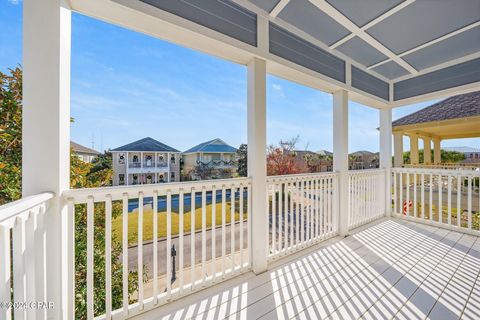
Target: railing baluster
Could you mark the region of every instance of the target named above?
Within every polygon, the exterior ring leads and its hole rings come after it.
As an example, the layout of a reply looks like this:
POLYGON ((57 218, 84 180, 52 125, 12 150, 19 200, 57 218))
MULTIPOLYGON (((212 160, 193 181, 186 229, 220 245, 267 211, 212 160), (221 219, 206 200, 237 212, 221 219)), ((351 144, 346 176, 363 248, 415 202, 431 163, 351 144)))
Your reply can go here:
POLYGON ((457 213, 456 217, 457 221, 457 226, 460 227, 461 227, 461 219, 462 215, 461 208, 461 201, 462 189, 461 182, 462 180, 461 175, 458 175, 457 178, 457 213))
POLYGON ((295 207, 296 205, 295 216, 295 230, 296 228, 295 236, 296 240, 295 242, 295 246, 298 247, 300 240, 300 206, 299 201, 300 203, 300 180, 296 178, 295 186, 296 200, 295 207))
POLYGON ((281 183, 280 182, 278 190, 279 194, 278 205, 278 253, 280 254, 282 251, 283 242, 282 241, 282 202, 283 184, 281 183))
POLYGON ((211 242, 212 252, 211 250, 212 261, 211 266, 212 264, 212 281, 215 282, 216 278, 216 194, 217 194, 215 185, 212 188, 212 206, 211 204, 212 210, 211 219, 212 219, 211 223, 212 237, 211 242))
POLYGON ((191 192, 191 222, 190 249, 191 254, 190 261, 190 270, 191 286, 191 290, 193 290, 195 285, 195 189, 196 188, 192 187, 191 192))
POLYGON ((244 268, 244 243, 243 245, 244 237, 244 221, 243 223, 244 217, 244 203, 243 205, 244 197, 244 188, 243 184, 240 184, 239 191, 239 236, 239 242, 240 262, 240 266, 239 270, 242 271, 244 268))
POLYGON ((468 229, 471 230, 472 230, 472 178, 470 175, 468 178, 468 200, 467 205, 468 209, 468 229))
POLYGON ((315 239, 317 240, 319 236, 320 232, 319 225, 319 217, 320 219, 319 208, 320 205, 319 200, 319 179, 315 179, 315 239))
POLYGON ((443 212, 442 189, 442 176, 441 173, 438 177, 439 180, 438 185, 438 222, 441 223, 442 223, 443 219, 443 212))
MULTIPOLYGON (((11 251, 10 234, 10 230, 7 226, 0 225, 0 295, 2 302, 7 303, 12 301, 10 297, 11 293, 11 251)), ((11 305, 0 308, 0 319, 11 320, 11 305)))
POLYGON ((433 221, 433 178, 432 173, 430 173, 429 178, 429 217, 430 221, 433 221))
POLYGON ((290 205, 289 203, 290 210, 289 217, 290 223, 289 221, 290 229, 290 235, 289 248, 293 250, 294 244, 294 195, 294 184, 293 180, 290 180, 289 187, 290 185, 290 191, 289 189, 290 195, 290 205))
POLYGON ((94 281, 93 277, 94 251, 94 204, 93 197, 89 196, 87 202, 87 319, 94 319, 94 281))
POLYGON ((414 192, 413 209, 413 215, 416 219, 417 215, 417 175, 415 172, 413 175, 414 179, 413 192, 414 192))
POLYGON ((112 199, 110 195, 107 195, 105 203, 105 297, 106 319, 110 319, 112 310, 112 295, 111 272, 111 265, 112 259, 111 254, 111 250, 112 242, 111 244, 112 236, 112 199))
POLYGON ((171 191, 167 189, 166 194, 166 205, 167 209, 166 216, 166 259, 167 266, 166 271, 167 300, 171 300, 171 289, 172 282, 171 282, 173 270, 172 269, 172 260, 171 252, 172 246, 171 242, 172 228, 172 215, 171 204, 172 200, 171 191))
POLYGON ((152 217, 153 223, 153 302, 155 306, 158 302, 158 192, 154 190, 152 199, 153 203, 152 209, 153 211, 152 217))
POLYGON ((394 206, 394 211, 395 213, 399 213, 398 208, 398 199, 397 182, 397 177, 399 175, 395 172, 394 171, 392 175, 393 177, 393 186, 394 184, 393 196, 394 202, 393 200, 394 206))
MULTIPOLYGON (((36 269, 35 252, 36 248, 35 243, 35 218, 36 214, 33 210, 28 213, 25 223, 25 259, 26 267, 25 265, 26 287, 26 301, 36 301, 35 292, 36 281, 35 277, 36 275, 35 271, 36 269)), ((34 319, 36 315, 35 309, 31 308, 27 308, 27 319, 34 319)))
POLYGON ((226 259, 226 192, 225 185, 222 185, 222 278, 225 278, 226 262, 225 257, 226 259))
POLYGON ((284 229, 284 244, 283 253, 285 253, 288 249, 289 244, 288 243, 288 235, 289 237, 288 227, 289 223, 288 218, 288 210, 289 206, 288 201, 288 183, 286 179, 283 183, 284 197, 283 217, 284 229))
POLYGON ((270 217, 271 223, 271 250, 273 255, 275 255, 276 249, 275 251, 276 241, 276 185, 274 182, 272 185, 272 189, 271 198, 272 196, 271 205, 271 219, 270 217))
POLYGON ((184 289, 184 190, 180 188, 179 193, 179 292, 182 296, 184 289))
POLYGON ((230 224, 231 232, 231 239, 230 237, 231 243, 230 242, 231 251, 231 260, 232 258, 231 265, 231 274, 232 276, 235 270, 235 189, 234 185, 232 185, 230 190, 232 191, 230 192, 231 208, 230 224))
POLYGON ((137 234, 138 238, 137 257, 138 282, 138 300, 139 310, 143 310, 144 297, 143 276, 143 214, 144 198, 143 192, 138 192, 138 229, 137 234))
POLYGON ((401 171, 399 174, 399 195, 400 193, 399 201, 399 205, 401 212, 399 213, 404 214, 403 193, 403 174, 401 171))
POLYGON ((128 265, 128 208, 128 194, 123 192, 122 199, 122 280, 123 290, 122 288, 123 294, 123 317, 128 318, 129 293, 128 288, 128 278, 129 274, 128 265))
MULTIPOLYGON (((36 250, 35 254, 37 279, 36 290, 36 299, 39 301, 47 301, 46 284, 46 236, 44 220, 46 206, 44 205, 40 207, 39 212, 36 216, 36 227, 35 234, 36 250)), ((72 198, 67 199, 67 240, 68 270, 67 291, 68 299, 67 297, 68 308, 70 311, 69 317, 75 318, 75 242, 75 205, 72 198)), ((37 319, 47 319, 47 309, 37 309, 37 319)))
POLYGON ((451 194, 452 192, 452 188, 451 183, 452 177, 449 173, 447 180, 447 188, 448 192, 447 197, 448 208, 447 213, 448 211, 447 221, 448 225, 451 225, 451 220, 452 212, 451 208, 452 204, 451 194))
POLYGON ((422 208, 421 212, 422 220, 426 219, 425 218, 425 179, 423 171, 421 174, 421 208, 422 208))
POLYGON ((251 198, 252 188, 250 183, 249 182, 247 193, 248 191, 247 198, 248 196, 247 203, 247 237, 248 257, 248 266, 250 267, 252 264, 252 257, 251 236, 251 220, 252 222, 251 215, 251 198))
POLYGON ((410 217, 410 174, 407 174, 406 179, 407 188, 406 191, 406 207, 407 217, 410 217))
POLYGON ((206 219, 206 189, 204 186, 202 189, 202 262, 201 266, 202 274, 202 285, 205 285, 206 275, 206 224, 207 226, 206 219))

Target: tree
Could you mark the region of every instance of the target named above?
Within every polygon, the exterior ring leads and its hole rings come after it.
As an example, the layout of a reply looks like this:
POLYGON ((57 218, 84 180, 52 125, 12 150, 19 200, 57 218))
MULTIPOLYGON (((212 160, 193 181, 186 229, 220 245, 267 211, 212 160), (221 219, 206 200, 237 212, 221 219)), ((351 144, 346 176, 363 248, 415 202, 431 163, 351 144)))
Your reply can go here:
POLYGON ((213 167, 207 164, 200 163, 196 165, 195 165, 189 174, 201 180, 211 179, 214 175, 215 171, 213 167))
POLYGON ((247 177, 248 173, 247 163, 248 161, 248 145, 246 144, 241 144, 238 150, 237 151, 237 155, 238 163, 237 172, 240 177, 247 177))
MULTIPOLYGON (((465 156, 463 153, 452 151, 441 150, 441 162, 444 163, 457 163, 463 160, 465 160, 465 156)), ((403 159, 406 164, 410 163, 410 151, 407 151, 403 152, 403 159)), ((420 149, 418 153, 419 153, 419 163, 424 163, 424 150, 420 149)), ((434 158, 434 153, 432 150, 431 155, 431 162, 433 162, 434 158)))
POLYGON ((14 69, 9 69, 9 74, 0 73, 0 172, 0 205, 19 199, 21 196, 21 158, 22 147, 21 143, 22 137, 22 109, 21 105, 22 97, 22 71, 19 66, 14 69))
POLYGON ((331 166, 332 160, 333 162, 333 157, 332 157, 328 155, 315 154, 311 153, 313 154, 309 154, 305 155, 305 159, 309 173, 321 172, 323 167, 327 166, 325 167, 331 166))
POLYGON ((298 136, 286 141, 281 140, 279 143, 279 146, 272 145, 268 147, 267 154, 267 175, 282 175, 300 173, 301 171, 297 164, 295 160, 295 154, 294 150, 299 138, 298 136))
MULTIPOLYGON (((6 203, 21 199, 22 128, 22 68, 9 69, 9 74, 0 73, 0 205, 6 203)), ((76 317, 80 319, 86 319, 86 245, 86 205, 75 205, 75 301, 76 317)), ((111 161, 111 154, 107 153, 101 155, 91 164, 82 161, 70 151, 70 182, 71 188, 79 188, 98 187, 111 185, 112 168, 111 161)), ((104 204, 99 203, 94 206, 95 225, 94 256, 94 274, 95 284, 94 306, 95 314, 102 314, 105 310, 105 215, 104 204)), ((112 300, 113 308, 120 308, 122 304, 122 264, 119 258, 122 252, 120 240, 112 236, 112 300)), ((128 289, 130 296, 138 289, 137 274, 134 270, 129 275, 129 284, 128 289)), ((116 217, 122 213, 121 203, 114 202, 112 206, 112 218, 116 217)))

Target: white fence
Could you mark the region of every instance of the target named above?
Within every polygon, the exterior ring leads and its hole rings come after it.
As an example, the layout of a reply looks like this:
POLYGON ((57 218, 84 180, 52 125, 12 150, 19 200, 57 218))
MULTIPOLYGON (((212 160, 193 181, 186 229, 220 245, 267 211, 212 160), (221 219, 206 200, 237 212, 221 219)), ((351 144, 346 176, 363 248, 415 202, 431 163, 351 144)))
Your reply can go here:
POLYGON ((419 168, 393 168, 392 172, 393 190, 393 211, 397 217, 410 218, 423 223, 429 223, 455 230, 480 235, 479 229, 480 217, 480 205, 479 188, 480 172, 468 170, 454 170, 419 168))
POLYGON ((331 237, 337 235, 338 229, 338 175, 334 173, 327 173, 323 174, 309 174, 278 176, 267 177, 267 216, 268 222, 269 260, 274 259, 331 237))
POLYGON ((68 214, 76 218, 76 224, 86 220, 86 237, 87 241, 86 254, 86 315, 89 320, 99 316, 107 318, 117 315, 128 317, 185 295, 231 276, 247 271, 250 267, 250 236, 251 180, 246 178, 185 183, 162 184, 91 189, 71 190, 64 193, 64 197, 68 204, 68 214), (123 295, 122 301, 112 301, 112 262, 121 258, 123 295), (98 260, 105 261, 105 287, 99 288, 94 278, 95 264, 98 260), (94 295, 101 290, 105 290, 105 314, 96 314, 94 302, 94 295), (116 226, 121 236, 121 256, 113 256, 112 239, 115 229, 111 226, 116 226), (105 223, 105 240, 103 249, 99 244, 96 225, 105 223), (128 281, 134 271, 138 286, 132 295, 128 281), (176 256, 172 253, 174 243, 177 251, 176 256), (175 270, 172 264, 175 257, 175 270))
POLYGON ((48 302, 46 290, 46 271, 45 266, 47 257, 45 215, 49 205, 49 200, 53 198, 53 193, 45 193, 34 196, 24 198, 1 207, 0 212, 0 302, 4 305, 0 306, 0 319, 12 319, 12 311, 14 319, 46 319, 46 308, 35 308, 19 306, 12 308, 12 303, 35 302, 48 302))
POLYGON ((349 220, 349 230, 370 222, 385 215, 385 201, 386 197, 385 178, 385 170, 372 169, 370 170, 349 171, 349 204, 348 208, 349 220))

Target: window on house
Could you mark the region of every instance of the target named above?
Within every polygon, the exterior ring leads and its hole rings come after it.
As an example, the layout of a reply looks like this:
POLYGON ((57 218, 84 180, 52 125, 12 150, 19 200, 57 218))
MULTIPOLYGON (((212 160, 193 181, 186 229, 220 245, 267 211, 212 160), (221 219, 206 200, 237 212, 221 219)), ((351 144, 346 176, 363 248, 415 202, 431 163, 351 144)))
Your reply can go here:
POLYGON ((220 156, 222 155, 218 154, 213 154, 212 156, 212 160, 219 160, 222 158, 220 156))
POLYGON ((118 163, 121 164, 125 164, 125 155, 123 154, 119 154, 118 163))
POLYGON ((175 161, 175 157, 173 154, 171 157, 171 161, 174 165, 175 161))
POLYGON ((125 183, 125 181, 124 174, 119 174, 119 185, 124 185, 125 183))
POLYGON ((171 179, 175 179, 175 172, 171 172, 171 179))
POLYGON ((133 162, 136 162, 134 163, 138 162, 138 157, 139 156, 135 155, 133 157, 133 162))
POLYGON ((164 182, 164 177, 161 173, 161 175, 159 175, 159 182, 164 182))

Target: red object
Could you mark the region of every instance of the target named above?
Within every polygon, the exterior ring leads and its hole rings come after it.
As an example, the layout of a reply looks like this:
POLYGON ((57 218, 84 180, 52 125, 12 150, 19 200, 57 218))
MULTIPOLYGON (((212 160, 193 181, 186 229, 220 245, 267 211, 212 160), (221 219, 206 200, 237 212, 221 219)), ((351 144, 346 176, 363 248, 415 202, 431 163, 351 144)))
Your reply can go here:
MULTIPOLYGON (((407 213, 407 203, 408 202, 404 201, 403 210, 403 214, 406 215, 407 213)), ((411 201, 410 199, 408 207, 410 207, 410 209, 413 205, 412 199, 411 201)))

